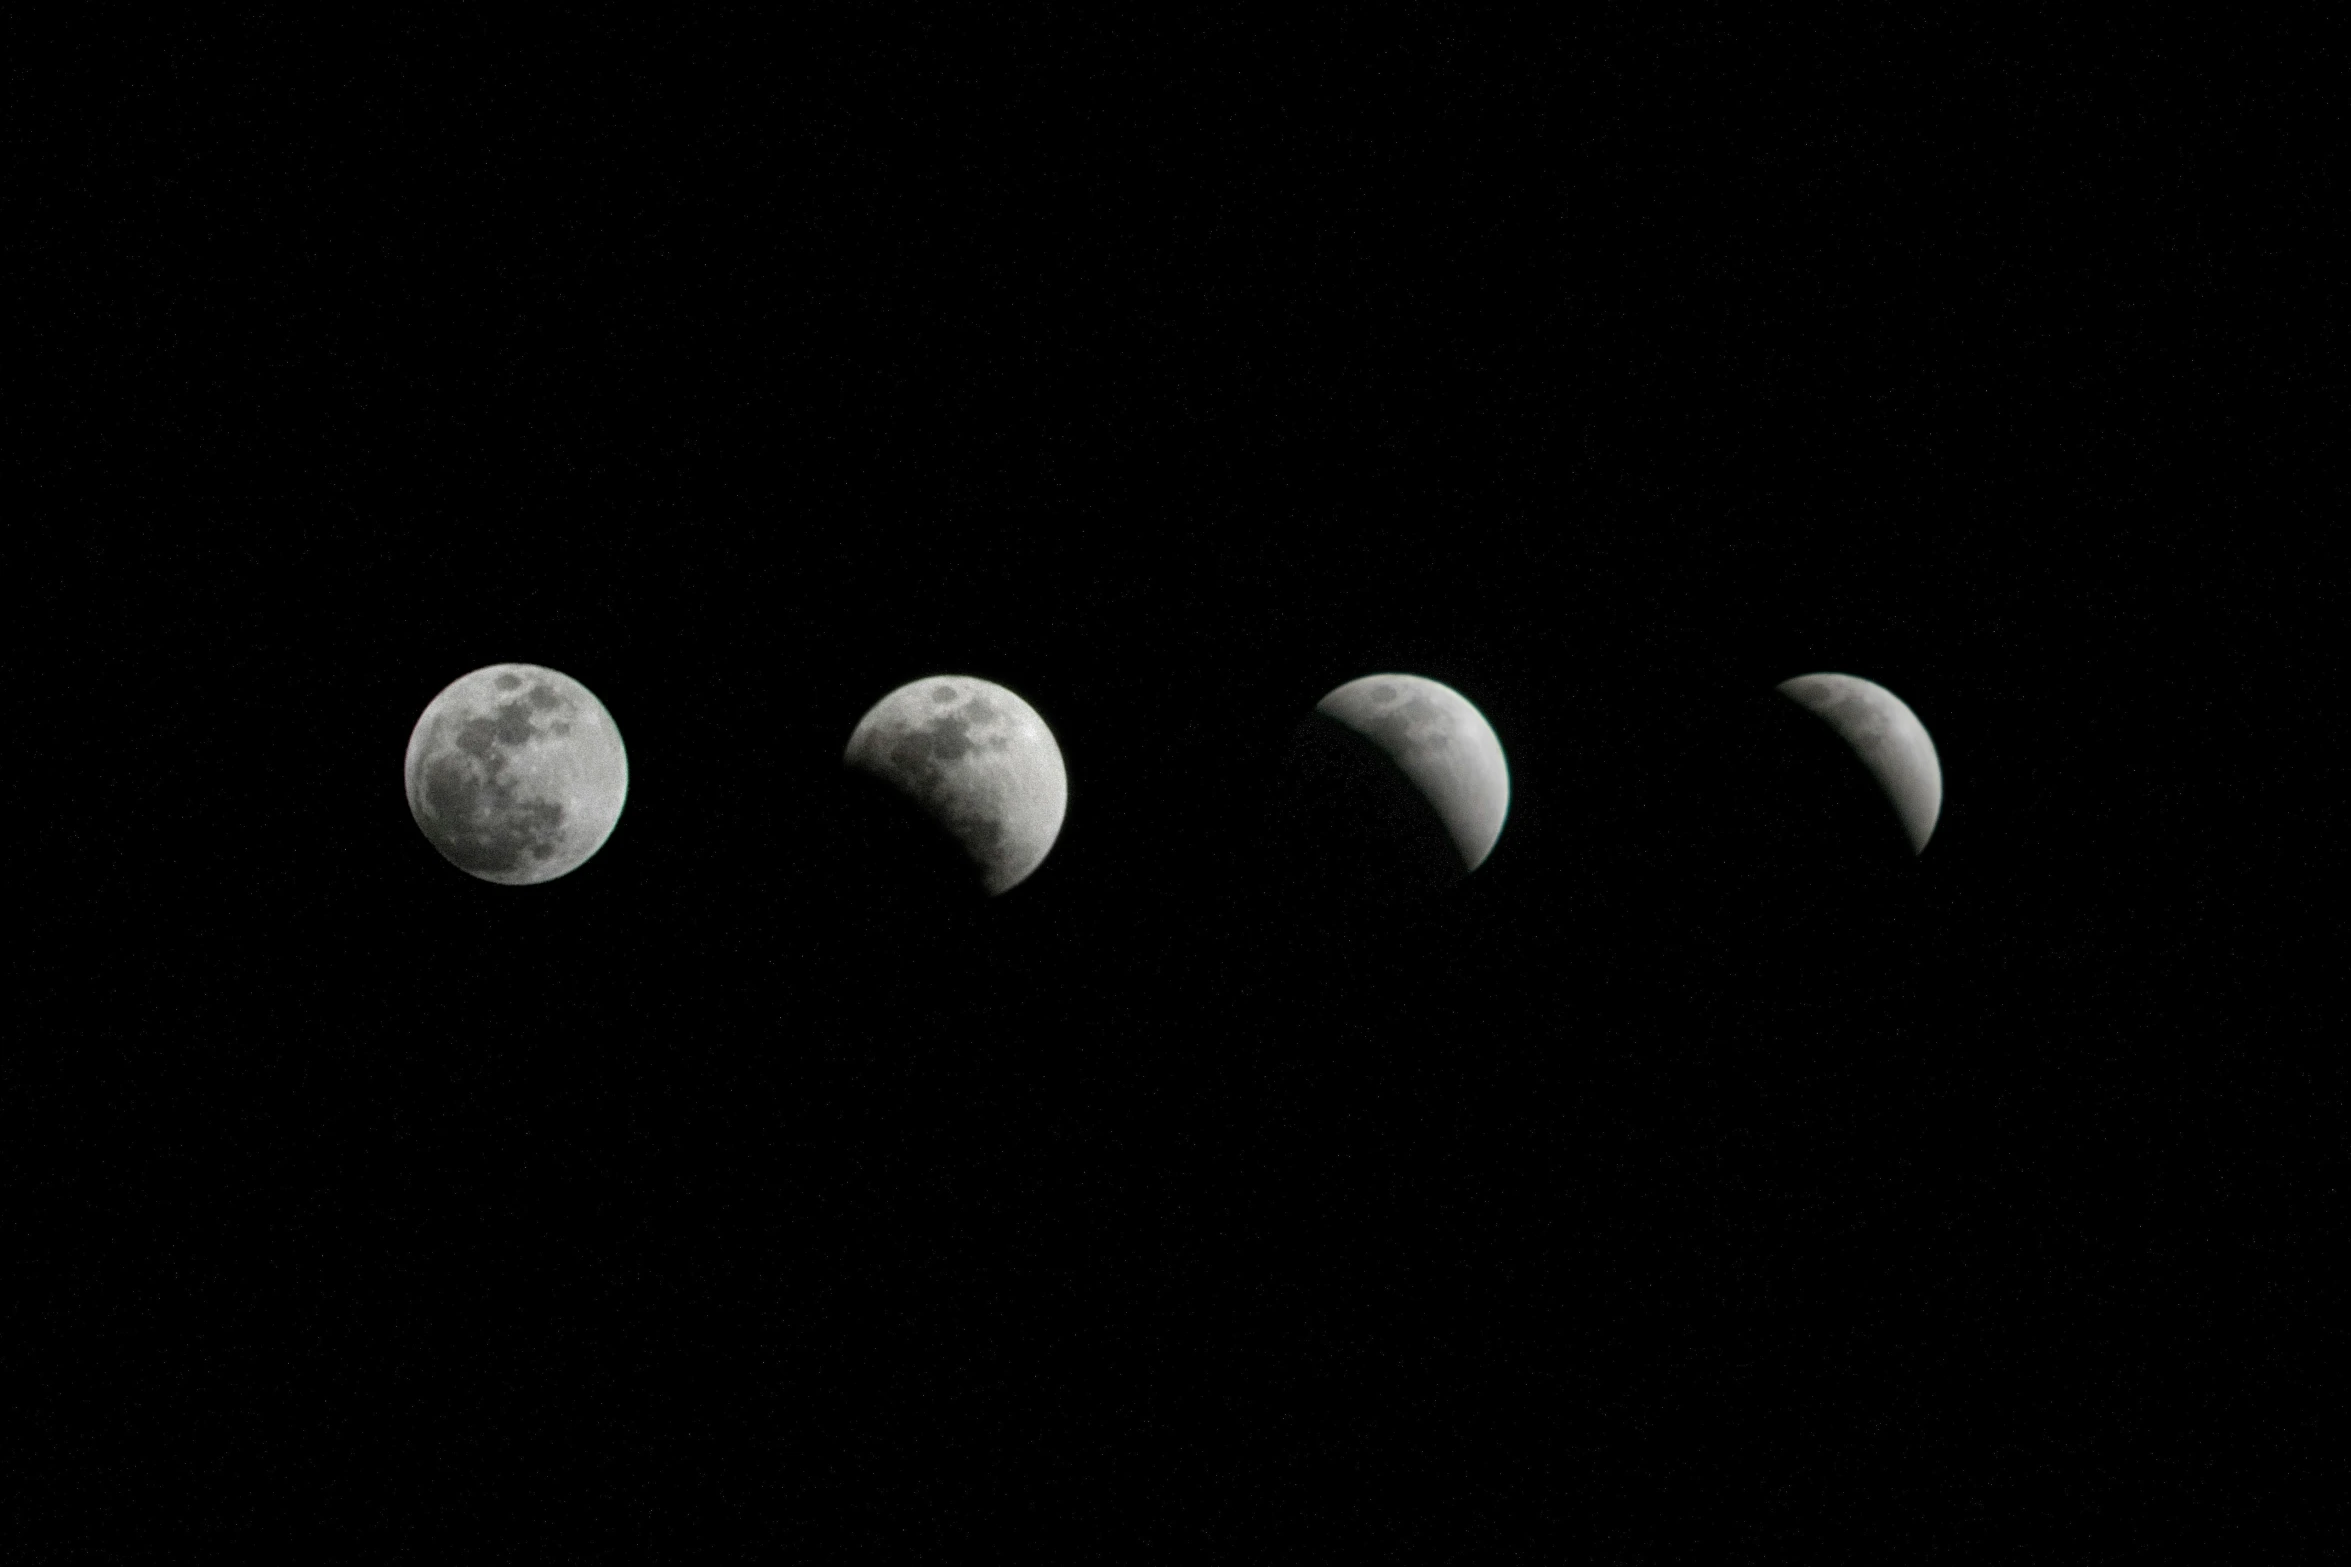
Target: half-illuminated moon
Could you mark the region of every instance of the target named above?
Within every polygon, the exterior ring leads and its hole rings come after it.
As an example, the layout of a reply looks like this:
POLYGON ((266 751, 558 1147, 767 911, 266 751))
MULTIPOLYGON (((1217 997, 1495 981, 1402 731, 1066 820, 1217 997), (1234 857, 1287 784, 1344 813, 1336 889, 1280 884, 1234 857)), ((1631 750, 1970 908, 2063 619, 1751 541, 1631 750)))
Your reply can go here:
POLYGON ((413 730, 405 761, 406 793, 415 823, 444 858, 477 878, 504 885, 530 885, 555 879, 577 868, 597 852, 612 832, 625 802, 628 785, 627 755, 610 714, 587 688, 560 672, 530 664, 498 664, 477 670, 446 687, 427 708, 413 730))
POLYGON ((1869 680, 1840 673, 1814 673, 1784 681, 1776 688, 1830 725, 1871 771, 1892 806, 1915 854, 1922 852, 1938 821, 1943 790, 1938 755, 1925 727, 1899 698, 1869 680))
POLYGON ((914 681, 887 695, 861 719, 847 746, 844 763, 888 782, 914 801, 952 835, 979 870, 984 890, 991 896, 1008 890, 1035 872, 1056 842, 1066 809, 1067 781, 1062 755, 1049 728, 1028 702, 1004 687, 977 677, 945 675, 914 681))
POLYGON ((1317 705, 1316 711, 1349 727, 1381 748, 1435 809, 1460 856, 1463 872, 1474 871, 1488 857, 1502 830, 1511 798, 1508 768, 1500 742, 1480 710, 1451 688, 1420 676, 1379 673, 1351 681, 1331 691, 1317 705))

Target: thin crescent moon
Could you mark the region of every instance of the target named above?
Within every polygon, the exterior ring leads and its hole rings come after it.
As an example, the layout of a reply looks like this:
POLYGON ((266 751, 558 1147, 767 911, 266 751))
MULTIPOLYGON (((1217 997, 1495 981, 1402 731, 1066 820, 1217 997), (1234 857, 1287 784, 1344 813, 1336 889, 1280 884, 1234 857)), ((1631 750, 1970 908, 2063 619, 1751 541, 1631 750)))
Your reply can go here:
POLYGON ((1776 688, 1830 725, 1872 772, 1895 812, 1915 854, 1921 853, 1937 824, 1942 798, 1942 782, 1938 754, 1925 727, 1901 700, 1875 682, 1842 673, 1814 673, 1783 681, 1776 688))

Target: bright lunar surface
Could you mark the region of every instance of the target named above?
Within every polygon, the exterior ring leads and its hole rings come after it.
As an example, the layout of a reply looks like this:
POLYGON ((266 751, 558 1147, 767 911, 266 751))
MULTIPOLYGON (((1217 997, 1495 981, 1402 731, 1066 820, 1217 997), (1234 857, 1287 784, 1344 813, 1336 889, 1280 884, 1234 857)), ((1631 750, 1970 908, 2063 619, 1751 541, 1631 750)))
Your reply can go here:
POLYGON ((1448 686, 1418 676, 1379 673, 1338 686, 1317 704, 1317 711, 1356 731, 1383 749, 1435 808, 1461 857, 1464 871, 1474 871, 1492 851, 1507 815, 1510 793, 1508 769, 1499 739, 1478 709, 1448 686))
POLYGON ((1895 811, 1914 853, 1922 852, 1936 824, 1943 792, 1938 755, 1926 730, 1910 709, 1890 692, 1868 680, 1840 673, 1815 673, 1784 681, 1776 688, 1827 722, 1850 746, 1876 778, 1895 811))
POLYGON ((844 762, 886 781, 914 800, 953 836, 979 868, 986 892, 998 895, 1023 881, 1041 864, 1057 839, 1068 800, 1063 759, 1052 733, 1030 705, 1008 689, 976 677, 945 675, 914 681, 888 694, 863 717, 849 741, 844 762))
POLYGON ((584 686, 559 672, 529 664, 498 664, 478 670, 447 686, 428 706, 411 735, 405 769, 407 799, 418 826, 446 859, 476 877, 507 886, 546 882, 574 870, 597 852, 613 830, 625 801, 629 773, 624 746, 608 711, 584 686))

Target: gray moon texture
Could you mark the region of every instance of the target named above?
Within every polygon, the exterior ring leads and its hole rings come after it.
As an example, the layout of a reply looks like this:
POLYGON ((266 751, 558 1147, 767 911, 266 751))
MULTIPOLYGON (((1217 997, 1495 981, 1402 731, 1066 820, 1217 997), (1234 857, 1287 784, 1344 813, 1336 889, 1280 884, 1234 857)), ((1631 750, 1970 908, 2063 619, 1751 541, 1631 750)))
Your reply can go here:
POLYGON ((628 761, 617 727, 600 701, 575 679, 542 666, 515 663, 486 666, 452 683, 429 704, 412 733, 405 762, 406 797, 418 826, 444 858, 476 878, 503 885, 532 885, 564 876, 594 855, 613 831, 626 800, 628 761))
POLYGON ((1067 777, 1059 745, 1043 720, 1024 699, 1001 685, 972 676, 941 675, 910 682, 887 695, 863 716, 850 738, 843 761, 891 784, 915 802, 951 834, 978 867, 986 893, 997 896, 1024 881, 1043 862, 1059 835, 1067 804, 1067 777))
POLYGON ((1358 732, 1384 750, 1434 807, 1461 857, 1465 872, 1477 869, 1489 855, 1502 830, 1510 799, 1509 771, 1500 742, 1481 712, 1452 688, 1420 676, 1377 673, 1343 684, 1323 697, 1316 710, 1358 732))
POLYGON ((1783 681, 1777 689, 1828 723, 1871 771, 1891 804, 1915 854, 1922 852, 1936 825, 1943 795, 1938 755, 1926 729, 1906 705, 1885 688, 1865 679, 1841 673, 1814 673, 1783 681))

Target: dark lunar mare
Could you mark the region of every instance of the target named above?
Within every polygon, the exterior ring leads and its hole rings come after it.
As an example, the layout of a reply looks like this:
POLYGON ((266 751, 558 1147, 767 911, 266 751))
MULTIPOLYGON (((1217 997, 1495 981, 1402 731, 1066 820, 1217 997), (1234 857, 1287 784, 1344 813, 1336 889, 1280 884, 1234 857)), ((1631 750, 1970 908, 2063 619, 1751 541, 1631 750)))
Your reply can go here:
MULTIPOLYGON (((509 875, 553 859, 562 847, 565 810, 559 803, 521 799, 516 784, 504 776, 509 750, 528 742, 535 732, 529 709, 554 707, 558 702, 543 684, 532 692, 528 707, 521 699, 501 704, 493 716, 468 718, 459 728, 452 747, 479 761, 486 777, 457 758, 444 755, 429 763, 411 811, 421 828, 446 859, 472 874, 509 875)), ((427 755, 434 752, 439 720, 428 739, 427 755)))
MULTIPOLYGON (((976 862, 992 864, 1008 832, 1001 814, 977 810, 955 790, 948 768, 976 748, 962 710, 940 715, 892 740, 887 753, 895 782, 944 826, 976 862)), ((967 707, 983 719, 995 711, 977 697, 967 707)), ((988 749, 1003 750, 1010 741, 1001 737, 993 742, 979 742, 988 749)))

